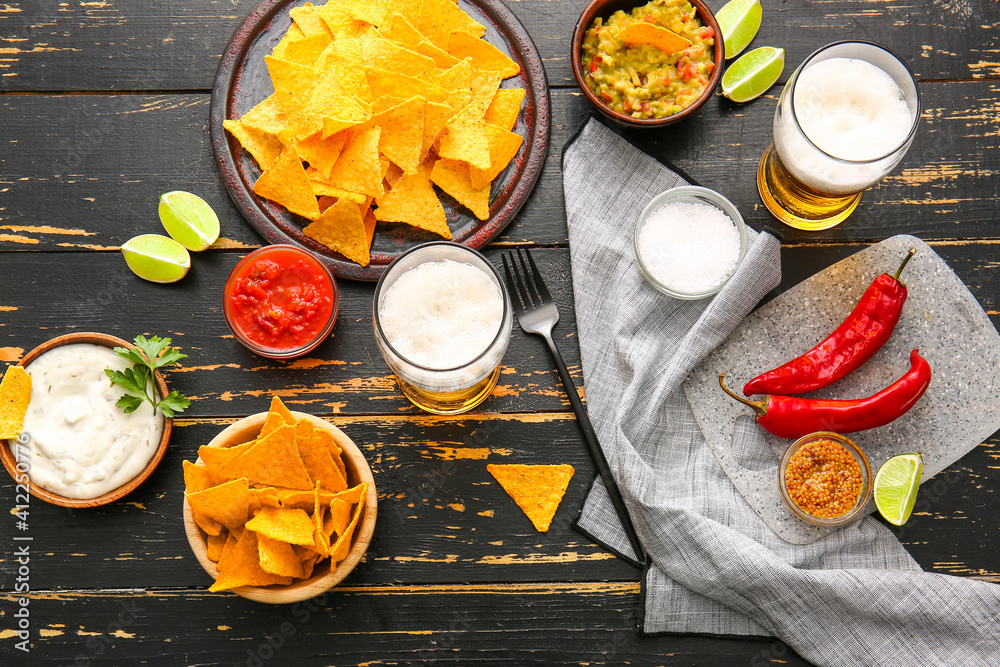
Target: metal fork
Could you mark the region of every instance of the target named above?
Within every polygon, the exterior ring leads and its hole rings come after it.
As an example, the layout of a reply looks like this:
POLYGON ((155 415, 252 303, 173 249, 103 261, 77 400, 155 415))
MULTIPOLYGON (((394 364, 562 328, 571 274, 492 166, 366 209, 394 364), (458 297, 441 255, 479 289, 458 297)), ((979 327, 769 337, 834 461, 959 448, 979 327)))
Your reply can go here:
POLYGON ((646 556, 637 536, 623 498, 609 467, 585 408, 580 399, 564 361, 551 336, 553 327, 559 320, 558 310, 545 285, 537 266, 527 250, 518 249, 501 256, 515 314, 523 331, 540 335, 544 338, 556 363, 558 372, 574 411, 584 439, 639 563, 645 563, 646 556))

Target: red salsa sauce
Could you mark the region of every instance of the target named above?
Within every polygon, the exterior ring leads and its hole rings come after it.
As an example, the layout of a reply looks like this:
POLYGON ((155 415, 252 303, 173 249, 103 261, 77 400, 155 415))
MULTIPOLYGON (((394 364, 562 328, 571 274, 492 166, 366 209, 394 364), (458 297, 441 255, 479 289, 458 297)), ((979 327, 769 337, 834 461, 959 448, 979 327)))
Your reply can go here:
POLYGON ((227 320, 237 336, 259 348, 278 352, 299 350, 324 337, 335 317, 336 297, 334 284, 327 270, 312 256, 295 248, 278 246, 267 248, 250 255, 238 265, 228 280, 225 297, 227 320))

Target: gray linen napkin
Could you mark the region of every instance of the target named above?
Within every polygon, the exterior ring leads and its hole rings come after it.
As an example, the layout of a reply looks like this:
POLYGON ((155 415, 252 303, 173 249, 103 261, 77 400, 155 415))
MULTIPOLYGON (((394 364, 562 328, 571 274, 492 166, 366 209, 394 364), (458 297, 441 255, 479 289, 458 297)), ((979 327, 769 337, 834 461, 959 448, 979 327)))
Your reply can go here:
MULTIPOLYGON (((793 545, 778 538, 747 504, 719 465, 699 429, 680 385, 688 374, 780 280, 779 245, 773 235, 753 233, 746 261, 724 290, 709 300, 682 302, 664 296, 645 283, 633 258, 632 243, 635 216, 654 194, 685 181, 592 118, 564 153, 563 168, 577 319, 589 414, 652 562, 645 576, 643 631, 777 636, 806 658, 819 664, 1000 664, 1000 588, 994 584, 923 572, 886 527, 870 517, 808 545, 793 545)), ((629 556, 630 548, 599 478, 585 502, 577 527, 619 552, 629 556)), ((737 430, 736 438, 761 438, 753 424, 737 430)), ((761 442, 753 450, 768 451, 761 442)))

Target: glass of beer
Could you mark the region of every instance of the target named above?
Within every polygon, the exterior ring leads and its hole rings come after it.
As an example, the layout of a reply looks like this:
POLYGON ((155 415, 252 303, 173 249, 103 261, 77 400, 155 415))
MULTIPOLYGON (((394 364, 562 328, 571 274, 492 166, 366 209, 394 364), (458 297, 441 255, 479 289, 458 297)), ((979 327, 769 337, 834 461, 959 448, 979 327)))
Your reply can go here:
POLYGON ((822 230, 839 224, 855 210, 865 189, 878 182, 900 163, 912 142, 920 119, 920 95, 914 75, 900 58, 887 49, 871 42, 852 41, 829 44, 810 55, 795 72, 782 91, 773 121, 773 142, 759 162, 757 181, 762 200, 772 214, 787 225, 803 230, 822 230))
POLYGON ((512 327, 512 310, 504 282, 492 264, 481 253, 451 242, 433 242, 418 246, 400 256, 388 267, 376 287, 373 305, 373 319, 376 341, 383 356, 395 375, 402 393, 417 407, 434 414, 458 414, 475 408, 493 391, 500 373, 500 363, 509 343, 512 327))

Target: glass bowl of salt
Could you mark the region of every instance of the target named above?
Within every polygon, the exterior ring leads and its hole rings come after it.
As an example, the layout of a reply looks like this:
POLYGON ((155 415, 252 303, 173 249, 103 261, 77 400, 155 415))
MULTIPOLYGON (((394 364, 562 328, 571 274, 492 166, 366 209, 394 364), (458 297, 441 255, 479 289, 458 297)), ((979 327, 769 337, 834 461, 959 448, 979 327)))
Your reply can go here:
POLYGON ((634 235, 635 254, 641 271, 647 281, 659 291, 677 299, 694 300, 711 296, 719 292, 736 271, 745 256, 748 243, 746 226, 740 213, 730 201, 715 191, 696 186, 681 186, 661 193, 652 199, 640 213, 634 235))

